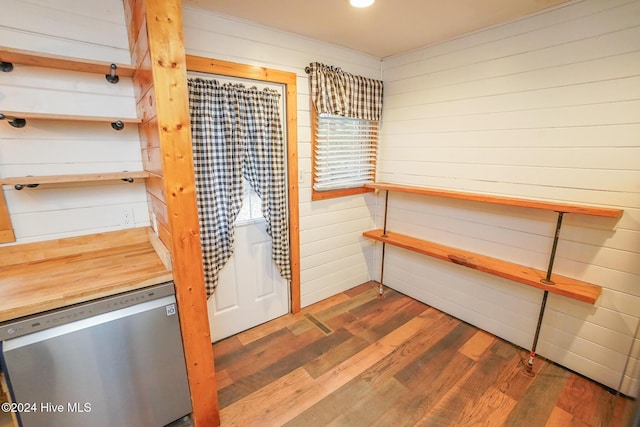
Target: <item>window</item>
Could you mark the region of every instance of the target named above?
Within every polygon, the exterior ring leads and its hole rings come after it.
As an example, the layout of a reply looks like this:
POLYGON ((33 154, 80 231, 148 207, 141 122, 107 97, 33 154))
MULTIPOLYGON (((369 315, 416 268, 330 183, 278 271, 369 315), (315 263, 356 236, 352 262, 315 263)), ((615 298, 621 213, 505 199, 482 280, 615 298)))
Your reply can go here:
POLYGON ((376 80, 344 72, 339 67, 329 66, 314 61, 305 70, 309 75, 311 106, 313 171, 312 172, 312 201, 373 191, 363 186, 374 181, 375 175, 378 128, 382 110, 383 90, 383 81, 376 80))
POLYGON ((312 180, 314 201, 315 200, 361 193, 371 191, 363 186, 374 181, 377 149, 378 125, 377 121, 350 118, 329 114, 314 114, 313 141, 313 176, 312 180))
POLYGON ((235 222, 237 226, 260 221, 264 221, 264 217, 262 211, 261 199, 255 191, 250 185, 249 181, 243 178, 243 200, 242 205, 235 222))

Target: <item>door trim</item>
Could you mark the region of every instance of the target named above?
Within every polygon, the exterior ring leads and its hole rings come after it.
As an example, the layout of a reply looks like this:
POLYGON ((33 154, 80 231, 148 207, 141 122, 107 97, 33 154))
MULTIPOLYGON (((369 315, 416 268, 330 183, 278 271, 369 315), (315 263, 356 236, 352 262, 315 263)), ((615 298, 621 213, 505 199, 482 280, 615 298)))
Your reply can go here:
POLYGON ((288 188, 289 228, 290 261, 292 278, 290 286, 291 312, 296 314, 301 308, 300 283, 300 252, 299 219, 298 172, 297 111, 297 74, 269 68, 248 65, 190 55, 186 55, 187 71, 193 71, 255 80, 273 83, 284 84, 286 94, 287 152, 288 159, 287 166, 288 188))

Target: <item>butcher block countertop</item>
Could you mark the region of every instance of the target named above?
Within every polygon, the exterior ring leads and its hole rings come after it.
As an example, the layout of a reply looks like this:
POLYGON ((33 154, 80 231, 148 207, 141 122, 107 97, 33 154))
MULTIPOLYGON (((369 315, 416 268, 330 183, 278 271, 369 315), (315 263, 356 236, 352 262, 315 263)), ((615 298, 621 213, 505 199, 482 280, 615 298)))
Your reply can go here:
POLYGON ((173 276, 161 258, 168 259, 168 254, 156 251, 159 245, 147 228, 135 228, 127 230, 13 246, 0 247, 0 322, 34 314, 169 281, 173 276))

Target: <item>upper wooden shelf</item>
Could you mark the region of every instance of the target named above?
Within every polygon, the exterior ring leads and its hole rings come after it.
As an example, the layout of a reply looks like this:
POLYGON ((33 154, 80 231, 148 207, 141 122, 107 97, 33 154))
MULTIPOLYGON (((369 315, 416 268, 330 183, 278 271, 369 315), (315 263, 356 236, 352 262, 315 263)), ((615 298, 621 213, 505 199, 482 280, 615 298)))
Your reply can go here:
POLYGON ((93 182, 102 181, 125 180, 132 180, 138 178, 145 178, 149 177, 148 172, 140 171, 132 172, 99 173, 89 174, 52 175, 46 176, 32 176, 14 177, 0 178, 0 185, 26 186, 33 185, 62 183, 81 182, 93 182))
MULTIPOLYGON (((98 61, 43 53, 9 48, 5 47, 0 47, 0 61, 42 67, 91 73, 108 75, 111 70, 111 63, 103 61, 98 61)), ((129 64, 120 64, 116 63, 117 68, 116 71, 119 76, 131 77, 135 71, 135 67, 129 64)))
POLYGON ((0 111, 6 120, 15 118, 26 119, 53 120, 84 121, 91 122, 108 122, 113 123, 119 121, 123 123, 140 123, 143 121, 138 118, 126 118, 110 116, 93 116, 77 115, 55 114, 48 113, 28 112, 0 111))
POLYGON ((558 275, 552 274, 550 279, 556 283, 552 285, 542 284, 541 279, 546 279, 546 272, 540 270, 458 249, 396 233, 387 231, 386 236, 380 228, 362 233, 365 237, 422 254, 494 275, 560 295, 588 303, 594 304, 603 289, 599 286, 558 275))
POLYGON ((602 207, 533 200, 501 196, 485 195, 477 193, 472 193, 413 186, 387 183, 374 183, 370 184, 365 184, 368 188, 440 197, 474 201, 502 205, 515 206, 559 212, 615 218, 620 218, 624 210, 602 207))

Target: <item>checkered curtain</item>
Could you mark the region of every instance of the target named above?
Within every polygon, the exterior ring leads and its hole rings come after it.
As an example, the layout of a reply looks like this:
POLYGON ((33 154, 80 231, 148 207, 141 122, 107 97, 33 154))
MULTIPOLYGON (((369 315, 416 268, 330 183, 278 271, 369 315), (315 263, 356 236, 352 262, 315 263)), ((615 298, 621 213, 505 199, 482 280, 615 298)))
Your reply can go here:
POLYGON ((190 78, 188 84, 195 174, 206 287, 208 296, 212 295, 217 285, 218 274, 233 253, 235 221, 242 204, 244 176, 261 199, 267 232, 272 238, 273 258, 283 278, 291 280, 287 210, 285 152, 278 100, 280 96, 279 92, 268 89, 247 88, 240 84, 222 84, 214 80, 190 78))
POLYGON ((351 118, 375 121, 379 121, 381 117, 383 96, 383 82, 344 72, 339 68, 315 62, 309 65, 311 96, 317 112, 343 116, 351 118))

